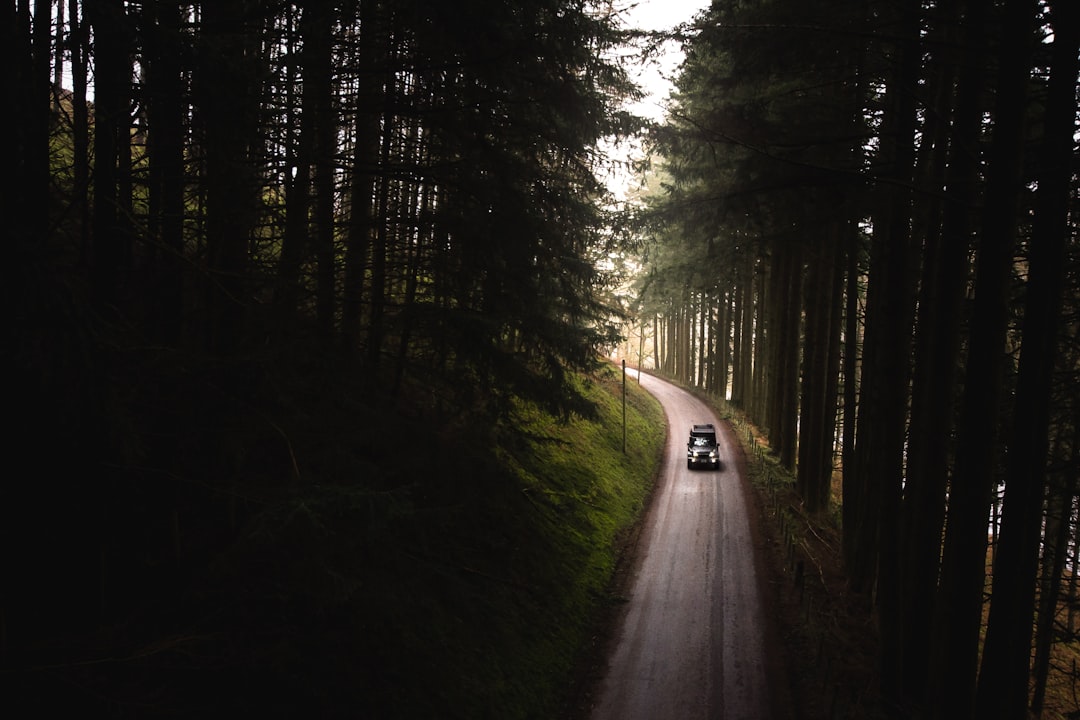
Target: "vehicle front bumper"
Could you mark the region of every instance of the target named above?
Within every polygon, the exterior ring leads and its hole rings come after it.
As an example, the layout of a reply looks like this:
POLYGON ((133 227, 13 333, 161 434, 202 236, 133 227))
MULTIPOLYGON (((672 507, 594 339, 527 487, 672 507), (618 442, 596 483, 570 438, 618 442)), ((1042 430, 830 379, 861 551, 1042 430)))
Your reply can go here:
POLYGON ((718 465, 719 461, 718 453, 715 450, 710 452, 694 453, 687 453, 687 463, 694 465, 707 465, 714 466, 718 465))

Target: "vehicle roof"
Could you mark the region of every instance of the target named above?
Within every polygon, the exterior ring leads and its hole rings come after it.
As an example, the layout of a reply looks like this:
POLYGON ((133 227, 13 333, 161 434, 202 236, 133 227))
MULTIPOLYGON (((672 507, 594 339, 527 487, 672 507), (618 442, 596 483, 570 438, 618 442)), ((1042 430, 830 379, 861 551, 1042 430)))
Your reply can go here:
POLYGON ((694 424, 691 429, 691 433, 715 433, 715 427, 711 422, 706 424, 694 424))

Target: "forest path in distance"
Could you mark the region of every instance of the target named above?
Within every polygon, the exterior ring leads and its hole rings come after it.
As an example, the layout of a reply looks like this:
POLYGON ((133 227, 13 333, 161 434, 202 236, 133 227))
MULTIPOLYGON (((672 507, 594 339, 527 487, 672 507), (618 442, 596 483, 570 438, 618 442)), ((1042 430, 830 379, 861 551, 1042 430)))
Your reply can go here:
POLYGON ((765 603, 751 523, 754 509, 742 464, 742 453, 731 431, 703 402, 673 385, 642 372, 640 383, 661 402, 668 419, 668 438, 652 501, 644 519, 626 589, 627 601, 615 624, 591 716, 591 720, 654 720, 661 718, 728 720, 783 720, 785 703, 775 701, 787 693, 770 685, 785 684, 776 668, 779 652, 765 603), (685 460, 686 440, 691 425, 710 422, 717 425, 721 470, 687 469, 685 460))

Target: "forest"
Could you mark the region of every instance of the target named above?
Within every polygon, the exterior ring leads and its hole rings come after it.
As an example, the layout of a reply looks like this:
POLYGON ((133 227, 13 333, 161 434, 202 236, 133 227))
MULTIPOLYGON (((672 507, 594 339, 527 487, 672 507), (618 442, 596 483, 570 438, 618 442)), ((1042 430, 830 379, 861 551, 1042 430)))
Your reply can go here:
POLYGON ((1075 644, 1077 529, 1080 248, 1077 244, 1077 117, 1079 8, 1075 2, 839 2, 828 5, 773 0, 715 3, 686 28, 686 54, 665 124, 650 133, 656 158, 640 197, 644 262, 636 287, 634 338, 624 351, 739 407, 763 430, 809 513, 837 518, 846 582, 872 602, 879 634, 881 692, 896 716, 955 718, 1042 715, 1048 676, 1064 674, 1075 689, 1077 665, 1052 661, 1054 648, 1075 644))
POLYGON ((619 106, 638 92, 614 57, 628 33, 601 3, 414 0, 214 0, 210 2, 16 0, 4 10, 12 183, 3 194, 10 257, 2 282, 13 308, 13 341, 4 344, 12 462, 3 485, 0 668, 6 708, 114 717, 483 717, 545 716, 574 650, 609 564, 615 520, 640 509, 664 423, 653 416, 635 452, 609 454, 582 471, 546 457, 585 419, 605 417, 601 350, 614 343, 623 311, 612 291, 620 277, 606 260, 619 239, 605 199, 606 162, 597 144, 634 133, 641 123, 619 106), (603 478, 618 471, 623 487, 603 478))
MULTIPOLYGON (((556 587, 555 534, 534 543, 532 514, 585 548, 594 480, 565 474, 538 492, 506 485, 502 470, 534 452, 512 430, 527 415, 544 432, 600 413, 587 382, 617 345, 622 355, 743 411, 791 473, 804 510, 839 527, 845 582, 873 606, 886 716, 954 718, 1042 716, 1051 678, 1080 687, 1080 672, 1054 659, 1076 642, 1080 545, 1080 247, 1077 236, 1077 107, 1080 6, 1067 0, 719 1, 676 31, 686 53, 663 123, 636 118, 622 104, 639 96, 620 49, 644 40, 607 0, 212 0, 13 0, 4 23, 12 185, 1 195, 11 256, 2 271, 14 329, 2 352, 9 371, 8 466, 1 497, 0 672, 4 685, 66 709, 107 708, 118 717, 208 716, 203 700, 233 691, 223 715, 253 711, 240 687, 261 682, 265 717, 326 706, 387 716, 432 716, 432 707, 394 682, 418 673, 446 692, 470 690, 450 667, 416 667, 394 652, 373 670, 355 649, 423 644, 389 622, 411 607, 438 619, 442 647, 471 645, 460 672, 504 640, 460 629, 486 620, 474 586, 519 561, 518 546, 535 545, 535 558, 491 587, 528 609, 555 614, 534 598, 542 574, 556 587), (605 143, 642 136, 649 151, 640 191, 621 207, 603 180, 612 169, 605 143), (418 567, 459 592, 460 614, 439 606, 404 569, 418 567), (469 557, 453 573, 434 561, 449 543, 469 557), (247 637, 216 631, 228 624, 248 626, 247 637)), ((513 694, 534 669, 508 666, 495 693, 513 694)), ((521 638, 564 662, 573 651, 549 638, 521 638)))

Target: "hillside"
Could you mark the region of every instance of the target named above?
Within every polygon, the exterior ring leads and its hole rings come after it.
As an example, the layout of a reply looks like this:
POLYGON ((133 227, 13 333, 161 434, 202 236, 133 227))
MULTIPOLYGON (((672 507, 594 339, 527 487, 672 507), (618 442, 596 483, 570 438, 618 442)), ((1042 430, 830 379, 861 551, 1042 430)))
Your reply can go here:
MULTIPOLYGON (((7 658, 6 685, 23 689, 7 697, 13 708, 23 699, 42 709, 140 718, 242 716, 551 718, 565 702, 573 667, 596 613, 603 610, 620 534, 635 520, 647 497, 666 428, 656 402, 631 383, 627 399, 627 453, 622 454, 621 386, 612 369, 574 381, 596 408, 596 417, 562 419, 517 401, 504 419, 490 423, 440 421, 422 404, 383 406, 362 402, 343 378, 296 381, 271 405, 220 404, 205 414, 212 387, 196 381, 165 399, 163 377, 157 395, 127 409, 134 432, 121 445, 140 448, 141 463, 84 484, 84 522, 51 528, 55 549, 20 571, 53 579, 43 585, 21 584, 15 607, 44 606, 5 619, 36 630, 34 637, 11 633, 20 656, 7 658), (160 425, 171 415, 184 418, 186 448, 167 473, 146 424, 152 416, 160 425), (109 567, 88 564, 98 546, 108 547, 109 567), (94 606, 83 581, 103 592, 104 612, 94 606), (66 622, 50 626, 46 614, 65 613, 66 622), (338 392, 315 393, 315 384, 338 392)), ((77 518, 80 508, 52 495, 53 516, 77 518)))

